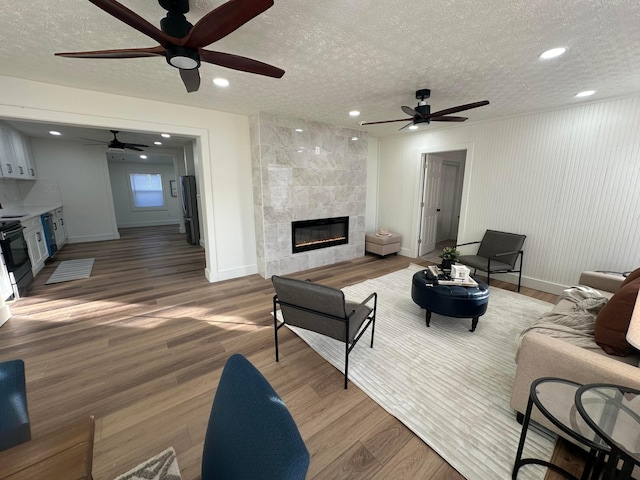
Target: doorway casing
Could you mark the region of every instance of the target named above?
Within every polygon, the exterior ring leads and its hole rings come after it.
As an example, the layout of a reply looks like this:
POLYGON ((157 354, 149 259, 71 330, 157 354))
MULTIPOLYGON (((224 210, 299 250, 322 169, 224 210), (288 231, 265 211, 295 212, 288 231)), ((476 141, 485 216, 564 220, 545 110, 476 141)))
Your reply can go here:
POLYGON ((419 257, 420 249, 420 239, 422 227, 422 218, 423 214, 422 207, 426 175, 427 171, 424 166, 427 156, 459 151, 465 151, 464 170, 462 184, 462 190, 460 196, 460 210, 459 219, 457 227, 457 237, 464 239, 469 196, 469 185, 473 159, 473 144, 469 143, 465 144, 444 145, 420 148, 417 153, 418 158, 416 164, 419 173, 416 176, 416 187, 417 197, 414 203, 414 235, 412 235, 412 240, 411 251, 415 257, 419 257))

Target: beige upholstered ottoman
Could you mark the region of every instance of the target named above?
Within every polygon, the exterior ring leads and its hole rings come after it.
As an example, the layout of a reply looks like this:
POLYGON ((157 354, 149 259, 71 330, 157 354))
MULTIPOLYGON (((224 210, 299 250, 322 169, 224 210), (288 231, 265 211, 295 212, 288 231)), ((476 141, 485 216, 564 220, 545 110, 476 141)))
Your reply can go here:
POLYGON ((400 251, 401 235, 392 233, 386 235, 377 233, 367 233, 365 237, 365 251, 376 254, 381 256, 385 256, 400 251))

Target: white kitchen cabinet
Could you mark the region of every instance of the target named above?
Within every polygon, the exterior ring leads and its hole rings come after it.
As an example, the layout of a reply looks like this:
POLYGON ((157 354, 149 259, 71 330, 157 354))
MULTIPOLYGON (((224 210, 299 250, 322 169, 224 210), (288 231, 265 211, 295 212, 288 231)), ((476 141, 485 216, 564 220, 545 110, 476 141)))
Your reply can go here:
POLYGON ((34 161, 32 156, 29 138, 16 131, 11 131, 12 145, 13 145, 14 153, 18 167, 18 171, 22 172, 21 168, 22 166, 24 169, 24 177, 22 173, 20 178, 32 180, 36 180, 37 176, 34 161))
POLYGON ((0 171, 2 176, 6 178, 15 178, 17 170, 15 163, 15 157, 12 144, 11 131, 6 127, 0 124, 0 171))
POLYGON ((8 178, 30 180, 37 180, 37 175, 31 151, 29 139, 20 133, 4 125, 0 125, 0 170, 3 177, 8 178))
POLYGON ((49 256, 43 229, 40 217, 38 216, 21 223, 25 228, 23 233, 27 244, 32 267, 32 272, 35 277, 43 267, 46 260, 49 256))
POLYGON ((60 249, 67 241, 68 236, 64 222, 63 209, 64 208, 60 207, 55 210, 50 212, 53 216, 54 231, 56 242, 57 248, 60 249))

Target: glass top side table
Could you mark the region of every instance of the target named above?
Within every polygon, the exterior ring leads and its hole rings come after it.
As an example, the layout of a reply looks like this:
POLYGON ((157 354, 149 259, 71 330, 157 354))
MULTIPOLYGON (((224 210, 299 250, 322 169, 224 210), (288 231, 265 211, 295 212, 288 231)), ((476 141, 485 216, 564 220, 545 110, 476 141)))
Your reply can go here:
POLYGON ((582 385, 575 382, 563 379, 550 377, 544 377, 536 380, 532 383, 526 412, 522 426, 522 430, 512 476, 513 480, 517 478, 519 469, 524 465, 535 464, 544 466, 568 478, 578 480, 575 476, 559 466, 542 459, 530 458, 522 458, 528 428, 532 411, 534 405, 565 437, 573 439, 589 449, 589 457, 580 479, 588 479, 590 474, 599 475, 605 457, 610 450, 607 444, 578 413, 575 402, 576 393, 582 385))
POLYGON ((581 415, 586 421, 607 443, 612 449, 605 470, 604 478, 626 479, 631 478, 631 474, 635 465, 640 465, 640 390, 609 384, 592 384, 581 387, 576 391, 575 398, 576 407, 581 415), (623 463, 620 473, 616 471, 621 459, 623 463))

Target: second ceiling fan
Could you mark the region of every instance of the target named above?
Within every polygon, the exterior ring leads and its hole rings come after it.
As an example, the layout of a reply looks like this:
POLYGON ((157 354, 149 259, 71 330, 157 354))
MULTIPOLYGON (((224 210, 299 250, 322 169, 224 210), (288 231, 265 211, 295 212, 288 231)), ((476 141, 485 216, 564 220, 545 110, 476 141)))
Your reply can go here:
POLYGON ((88 0, 109 14, 156 41, 160 45, 153 47, 77 52, 56 53, 57 56, 76 58, 93 58, 116 59, 164 56, 169 64, 179 69, 182 80, 188 92, 198 91, 200 84, 200 77, 198 69, 202 61, 233 69, 281 79, 285 72, 281 69, 256 60, 232 54, 207 50, 203 48, 223 38, 273 5, 273 0, 230 0, 211 11, 193 25, 183 15, 189 11, 189 0, 158 0, 159 4, 167 11, 167 15, 161 20, 159 29, 137 14, 115 0, 88 0))
POLYGON ((403 112, 411 117, 401 119, 370 122, 361 122, 360 125, 367 125, 382 124, 396 122, 410 122, 399 129, 401 130, 410 126, 424 123, 428 124, 432 121, 455 122, 463 122, 467 120, 467 117, 451 116, 451 114, 487 105, 491 102, 487 100, 481 101, 449 108, 432 113, 430 111, 430 106, 424 101, 430 97, 430 89, 422 89, 416 91, 416 99, 420 100, 418 104, 414 109, 407 106, 401 106, 403 112))

